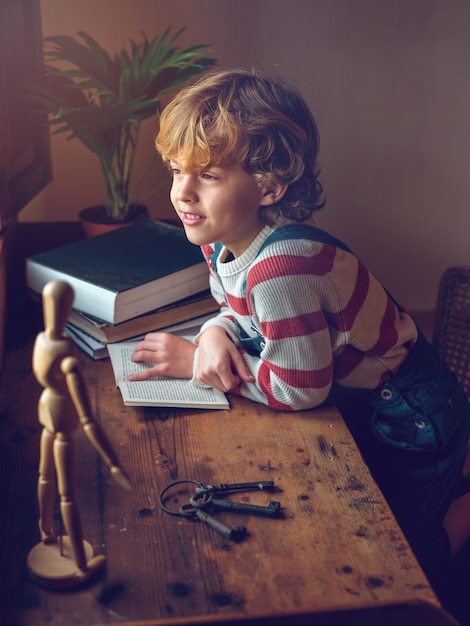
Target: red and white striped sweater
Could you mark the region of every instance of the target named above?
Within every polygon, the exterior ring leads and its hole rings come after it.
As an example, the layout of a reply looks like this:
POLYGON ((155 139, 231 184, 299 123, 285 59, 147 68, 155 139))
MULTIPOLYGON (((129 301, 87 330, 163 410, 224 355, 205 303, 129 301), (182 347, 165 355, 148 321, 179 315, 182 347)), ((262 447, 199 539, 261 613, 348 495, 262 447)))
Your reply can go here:
POLYGON ((286 410, 300 410, 317 406, 327 399, 333 381, 348 387, 375 389, 397 370, 417 337, 417 329, 411 317, 399 310, 380 284, 354 255, 334 246, 307 239, 289 239, 270 243, 259 253, 262 244, 274 230, 266 225, 242 256, 224 263, 228 251, 223 247, 217 262, 217 274, 211 264, 210 257, 214 249, 212 245, 203 246, 202 250, 211 270, 211 291, 222 308, 217 316, 204 324, 201 331, 214 324, 222 326, 240 350, 255 379, 255 383, 244 383, 232 391, 275 408, 286 410), (242 350, 234 318, 248 336, 257 336, 252 324, 264 337, 263 348, 259 356, 253 356, 242 350))

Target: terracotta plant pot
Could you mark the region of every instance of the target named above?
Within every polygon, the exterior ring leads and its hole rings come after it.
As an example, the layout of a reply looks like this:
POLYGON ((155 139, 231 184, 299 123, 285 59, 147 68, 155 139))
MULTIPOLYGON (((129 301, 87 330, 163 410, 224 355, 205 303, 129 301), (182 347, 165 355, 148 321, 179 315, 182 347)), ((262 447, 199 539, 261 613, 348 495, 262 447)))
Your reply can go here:
POLYGON ((105 205, 96 205, 82 209, 79 214, 79 219, 86 236, 90 237, 103 234, 123 227, 128 226, 138 219, 143 219, 148 218, 148 210, 146 206, 137 204, 133 206, 128 220, 123 222, 115 222, 108 216, 105 205))

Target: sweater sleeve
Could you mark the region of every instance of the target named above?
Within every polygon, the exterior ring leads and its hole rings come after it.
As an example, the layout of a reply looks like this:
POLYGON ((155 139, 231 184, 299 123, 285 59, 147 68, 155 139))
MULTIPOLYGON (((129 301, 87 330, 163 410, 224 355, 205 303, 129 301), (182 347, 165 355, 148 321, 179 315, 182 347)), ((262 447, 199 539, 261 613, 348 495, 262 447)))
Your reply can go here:
POLYGON ((320 405, 328 397, 333 377, 333 361, 331 341, 327 323, 316 295, 315 277, 309 272, 305 275, 303 265, 307 257, 287 258, 278 256, 268 257, 254 262, 247 275, 245 300, 248 310, 241 312, 239 308, 240 299, 224 291, 218 278, 211 268, 211 287, 213 295, 221 305, 220 313, 202 326, 200 333, 212 325, 222 326, 239 350, 244 360, 255 379, 254 383, 243 383, 231 391, 280 410, 302 410, 320 405), (238 337, 236 319, 249 337, 259 333, 263 338, 261 353, 257 355, 249 354, 243 347, 238 337))
POLYGON ((274 408, 285 410, 300 410, 317 406, 327 400, 333 380, 333 356, 330 332, 321 306, 319 294, 312 276, 299 274, 295 264, 282 276, 275 260, 269 259, 268 263, 257 265, 249 277, 247 295, 251 311, 251 324, 264 339, 259 359, 245 352, 244 359, 257 381, 252 385, 246 384, 241 385, 240 393, 274 408))

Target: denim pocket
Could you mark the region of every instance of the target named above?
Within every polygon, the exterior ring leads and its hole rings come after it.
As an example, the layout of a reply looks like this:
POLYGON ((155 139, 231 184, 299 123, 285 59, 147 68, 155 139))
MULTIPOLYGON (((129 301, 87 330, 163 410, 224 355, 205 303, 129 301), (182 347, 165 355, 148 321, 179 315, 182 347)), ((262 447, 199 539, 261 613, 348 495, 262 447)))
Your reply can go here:
POLYGON ((371 422, 372 430, 379 439, 393 446, 404 449, 420 451, 434 451, 444 448, 451 439, 462 420, 468 419, 468 404, 464 393, 455 377, 445 366, 441 366, 434 377, 424 386, 418 383, 406 385, 404 392, 389 382, 373 394, 372 403, 375 409, 371 422))
POLYGON ((401 393, 390 385, 385 384, 381 389, 378 397, 374 400, 375 410, 371 422, 371 426, 374 433, 380 440, 390 445, 403 449, 426 450, 436 450, 437 442, 433 426, 427 416, 416 411, 406 400, 401 393))

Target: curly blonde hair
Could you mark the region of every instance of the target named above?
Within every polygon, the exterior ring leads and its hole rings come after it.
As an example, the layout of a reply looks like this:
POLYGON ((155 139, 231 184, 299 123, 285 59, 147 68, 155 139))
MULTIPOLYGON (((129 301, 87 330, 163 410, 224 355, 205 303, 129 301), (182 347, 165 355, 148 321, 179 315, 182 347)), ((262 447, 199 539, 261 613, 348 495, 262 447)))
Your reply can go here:
POLYGON ((283 198, 274 205, 260 207, 262 220, 273 226, 288 221, 304 221, 325 204, 321 199, 322 189, 317 177, 316 161, 319 149, 319 135, 315 121, 307 105, 295 89, 283 80, 263 75, 257 71, 237 70, 221 70, 205 75, 194 84, 179 91, 164 109, 160 117, 160 129, 156 139, 156 147, 165 162, 175 161, 189 171, 203 171, 211 166, 240 164, 255 180, 260 187, 266 188, 272 183, 289 186, 283 198))

